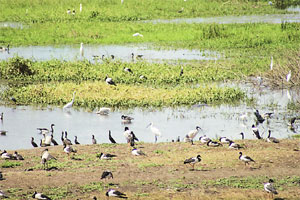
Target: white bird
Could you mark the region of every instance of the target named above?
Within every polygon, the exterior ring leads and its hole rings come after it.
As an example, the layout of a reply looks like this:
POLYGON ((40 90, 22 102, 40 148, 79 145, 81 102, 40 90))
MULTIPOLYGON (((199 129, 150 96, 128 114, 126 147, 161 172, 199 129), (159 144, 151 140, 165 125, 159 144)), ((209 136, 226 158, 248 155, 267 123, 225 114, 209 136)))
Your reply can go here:
POLYGON ((73 97, 71 102, 68 103, 62 108, 65 109, 71 108, 74 102, 76 91, 73 92, 73 97))
POLYGON ((270 71, 271 70, 273 70, 273 56, 271 56, 270 71))
POLYGON ((104 115, 108 115, 110 111, 110 108, 104 107, 103 107, 99 109, 100 110, 95 113, 97 114, 104 115))
POLYGON ((123 4, 124 0, 121 0, 121 4, 123 4))
POLYGON ((138 36, 143 37, 143 35, 139 33, 135 33, 131 36, 136 37, 138 36))
POLYGON ((184 164, 188 164, 192 165, 192 169, 194 170, 194 165, 199 162, 201 161, 201 156, 199 155, 195 156, 197 157, 193 157, 185 160, 184 163, 184 164))
POLYGON ((132 155, 138 156, 143 155, 147 155, 145 153, 138 149, 134 148, 133 150, 132 148, 132 155))
POLYGON ((105 80, 105 81, 107 84, 116 86, 115 82, 111 79, 113 78, 111 78, 106 75, 105 80))
POLYGON ((83 44, 82 42, 80 45, 80 55, 83 56, 84 55, 83 44))
POLYGON ((45 170, 45 166, 47 163, 47 167, 48 169, 48 165, 47 161, 53 159, 57 160, 56 159, 56 158, 51 155, 50 154, 48 151, 48 149, 46 149, 42 152, 41 161, 42 159, 41 163, 43 164, 45 170))
POLYGON ((67 11, 67 14, 71 14, 71 10, 69 8, 67 11))
POLYGON ((291 91, 287 90, 287 94, 286 92, 288 100, 291 101, 292 99, 291 94, 290 96, 290 92, 291 91))
POLYGON ((199 126, 196 126, 196 129, 189 131, 189 133, 187 134, 189 138, 193 140, 199 132, 201 129, 199 126))
POLYGON ((205 135, 203 137, 202 135, 199 139, 200 142, 202 143, 206 143, 210 141, 211 139, 205 135))
POLYGON ((42 133, 44 137, 42 140, 42 144, 44 144, 46 146, 50 146, 52 141, 52 137, 49 135, 46 134, 48 133, 43 132, 42 133))
POLYGON ((231 142, 231 140, 225 137, 220 137, 219 140, 221 143, 226 143, 224 144, 229 143, 231 142))
POLYGON ((82 11, 82 4, 80 2, 80 9, 79 9, 81 13, 82 11))
POLYGON ((269 182, 265 183, 264 184, 264 190, 271 194, 272 196, 271 198, 273 199, 273 194, 275 194, 275 195, 279 193, 277 192, 275 187, 273 185, 274 181, 271 179, 269 179, 269 182))
POLYGON ((37 193, 36 190, 32 196, 32 198, 42 200, 50 200, 52 199, 47 196, 41 193, 37 193))
POLYGON ((129 197, 126 197, 126 194, 125 194, 113 189, 109 189, 106 193, 106 196, 109 197, 114 197, 127 199, 129 197))
POLYGON ((242 152, 239 152, 240 156, 239 155, 239 160, 240 160, 246 163, 245 164, 245 165, 248 164, 250 163, 248 162, 255 162, 252 158, 248 156, 242 155, 242 152))
POLYGON ((272 1, 269 1, 268 3, 271 7, 273 3, 272 2, 272 1))
POLYGON ((291 69, 288 74, 286 76, 286 81, 289 82, 291 78, 291 74, 292 76, 291 71, 291 69))
POLYGON ((64 153, 65 151, 68 155, 68 157, 70 153, 77 153, 77 150, 72 148, 70 145, 68 145, 64 144, 64 149, 63 147, 64 153))
POLYGON ((157 141, 157 137, 161 136, 162 135, 159 129, 153 126, 153 122, 152 122, 146 127, 147 129, 150 125, 150 129, 151 131, 155 136, 155 144, 157 141))

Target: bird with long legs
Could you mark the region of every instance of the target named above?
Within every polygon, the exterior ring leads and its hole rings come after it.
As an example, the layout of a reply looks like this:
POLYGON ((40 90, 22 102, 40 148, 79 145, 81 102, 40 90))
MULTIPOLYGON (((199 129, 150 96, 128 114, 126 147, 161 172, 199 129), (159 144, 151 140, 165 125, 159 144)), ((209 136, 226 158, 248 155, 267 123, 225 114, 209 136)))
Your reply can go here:
POLYGON ((240 156, 239 155, 239 160, 243 161, 245 163, 245 167, 248 163, 248 166, 250 162, 256 162, 250 157, 242 154, 242 152, 239 152, 240 156))
POLYGON ((74 91, 73 94, 72 100, 63 107, 64 110, 67 109, 71 108, 73 106, 75 98, 76 91, 74 91))
POLYGON ((150 127, 151 132, 154 134, 155 138, 155 144, 157 142, 157 138, 162 135, 159 129, 153 125, 153 122, 151 122, 146 128, 150 127))

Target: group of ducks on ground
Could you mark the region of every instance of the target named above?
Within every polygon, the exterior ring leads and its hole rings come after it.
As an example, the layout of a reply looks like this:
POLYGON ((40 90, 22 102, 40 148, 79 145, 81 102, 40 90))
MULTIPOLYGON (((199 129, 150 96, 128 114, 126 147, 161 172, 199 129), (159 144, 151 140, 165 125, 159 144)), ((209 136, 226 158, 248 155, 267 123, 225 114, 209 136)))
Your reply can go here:
MULTIPOLYGON (((214 147, 222 146, 222 144, 228 144, 230 148, 235 149, 239 149, 243 148, 242 146, 225 137, 220 137, 219 142, 213 141, 209 138, 204 135, 199 138, 200 143, 206 143, 207 146, 214 147)), ((146 154, 139 149, 135 148, 135 141, 139 141, 133 132, 126 126, 123 133, 129 146, 132 148, 131 153, 135 156, 145 156, 146 154)), ((53 131, 54 124, 51 124, 51 129, 49 130, 46 128, 37 128, 45 137, 41 140, 41 144, 48 144, 49 147, 51 143, 58 145, 56 141, 53 138, 53 131), (50 131, 52 136, 47 135, 50 131)), ((71 152, 72 153, 78 153, 72 146, 72 142, 67 138, 67 133, 66 131, 62 133, 61 139, 63 144, 63 149, 69 156, 71 152)), ((48 168, 48 161, 56 158, 50 154, 47 148, 43 150, 41 158, 41 163, 46 171, 48 168)), ((5 149, 0 155, 2 159, 23 160, 25 159, 22 156, 16 152, 12 154, 7 153, 5 149)), ((202 129, 198 126, 196 126, 196 129, 191 131, 185 136, 184 141, 193 143, 193 140, 202 129)), ((192 157, 184 160, 183 164, 187 164, 191 165, 193 170, 196 163, 201 163, 201 156, 197 155, 196 157, 192 157)), ((273 194, 278 194, 273 184, 274 180, 270 179, 268 183, 264 183, 264 189, 273 196, 273 194)), ((106 193, 106 196, 110 197, 127 198, 127 196, 123 193, 113 189, 109 189, 106 193)), ((258 122, 263 123, 265 119, 271 117, 272 113, 268 113, 264 115, 260 115, 259 111, 257 109, 254 113, 258 122)), ((239 160, 245 163, 245 166, 250 163, 256 161, 250 157, 239 152, 239 160)), ((115 157, 118 157, 115 155, 102 152, 96 156, 102 160, 110 160, 115 157)), ((106 179, 113 178, 112 171, 106 170, 101 174, 101 179, 106 179)), ((31 197, 38 199, 51 199, 44 194, 35 192, 31 197)), ((155 135, 156 139, 161 134, 159 130, 155 127, 153 127, 153 123, 149 123, 148 128, 150 125, 153 130, 151 130, 155 135)), ((253 125, 252 128, 254 136, 258 139, 262 139, 259 133, 258 128, 253 125)), ((267 139, 268 142, 279 143, 279 140, 271 136, 270 138, 271 132, 270 130, 267 139)), ((128 116, 122 115, 121 118, 123 120, 128 120, 130 121, 134 119, 128 116)), ((111 131, 108 132, 109 139, 112 144, 117 142, 111 137, 111 131)), ((97 144, 96 138, 92 134, 92 143, 97 144)), ((1 190, 0 192, 0 197, 7 197, 1 190)), ((75 136, 74 144, 81 144, 77 141, 77 137, 75 136)), ((37 146, 32 138, 31 142, 34 147, 38 147, 37 146)), ((0 180, 4 180, 2 173, 0 171, 0 180)), ((295 123, 296 118, 291 120, 291 124, 295 123)), ((245 134, 241 133, 243 140, 245 134)), ((177 141, 180 141, 179 137, 177 141)), ((93 199, 97 199, 95 196, 93 199)))

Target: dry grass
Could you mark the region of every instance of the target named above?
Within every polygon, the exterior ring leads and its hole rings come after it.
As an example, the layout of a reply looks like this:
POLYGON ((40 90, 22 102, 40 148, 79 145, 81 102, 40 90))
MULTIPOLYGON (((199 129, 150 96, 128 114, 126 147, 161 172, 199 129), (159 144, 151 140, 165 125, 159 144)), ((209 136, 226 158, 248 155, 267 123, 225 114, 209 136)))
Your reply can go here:
MULTIPOLYGON (((13 168, 5 168, 1 169, 6 180, 1 181, 0 189, 5 191, 13 199, 29 199, 31 194, 35 191, 43 192, 54 199, 92 199, 93 195, 100 199, 105 198, 105 192, 108 188, 112 187, 126 193, 129 199, 247 199, 266 199, 267 195, 263 190, 263 181, 274 178, 279 193, 278 197, 286 199, 299 199, 300 187, 299 152, 292 149, 299 148, 299 140, 284 140, 279 144, 272 144, 256 140, 246 140, 237 142, 246 146, 243 153, 252 157, 256 162, 247 167, 238 159, 238 150, 227 149, 227 145, 215 148, 197 143, 193 145, 186 143, 175 143, 141 144, 137 145, 148 155, 140 157, 131 155, 129 147, 125 144, 110 145, 106 144, 92 145, 77 145, 78 154, 74 157, 82 160, 73 160, 64 153, 61 146, 55 147, 49 147, 49 151, 58 161, 50 162, 50 166, 55 166, 59 170, 49 171, 43 171, 40 162, 40 156, 43 149, 39 148, 19 151, 25 158, 21 165, 13 168), (201 154, 202 159, 201 163, 195 165, 195 170, 191 171, 189 166, 184 166, 183 161, 187 158, 192 157, 201 154), (99 160, 95 155, 101 152, 116 154, 116 158, 112 160, 99 160), (100 181, 101 173, 106 169, 111 170, 114 175, 114 179, 107 181, 100 181), (235 184, 242 179, 242 185, 235 184), (33 171, 24 171, 27 169, 33 169, 33 171)), ((0 166, 6 161, 0 160, 0 166)))

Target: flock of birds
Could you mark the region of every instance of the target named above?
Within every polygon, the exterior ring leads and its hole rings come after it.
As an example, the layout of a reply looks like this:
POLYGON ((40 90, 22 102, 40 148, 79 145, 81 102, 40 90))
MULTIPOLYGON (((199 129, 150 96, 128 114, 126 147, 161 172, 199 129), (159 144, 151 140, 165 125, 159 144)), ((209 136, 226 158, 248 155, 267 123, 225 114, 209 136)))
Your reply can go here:
MULTIPOLYGON (((220 137, 218 141, 214 141, 205 135, 199 137, 200 142, 210 147, 217 147, 225 145, 223 144, 228 144, 228 148, 233 149, 243 149, 244 147, 225 137, 220 137)), ((145 153, 136 147, 135 142, 140 140, 136 136, 133 131, 126 126, 123 133, 126 140, 131 149, 132 156, 146 156, 145 153)), ((46 147, 52 145, 60 145, 53 139, 54 124, 51 124, 50 129, 46 128, 36 128, 43 136, 40 143, 40 147, 46 147)), ((63 151, 69 156, 78 152, 73 146, 73 143, 68 137, 67 131, 62 131, 61 140, 63 147, 63 151)), ((45 148, 42 153, 41 158, 41 162, 44 170, 52 170, 53 167, 49 168, 48 161, 52 159, 56 160, 56 158, 49 153, 49 149, 45 148)), ((202 129, 197 125, 194 130, 189 131, 186 135, 183 141, 191 143, 193 146, 193 141, 202 129)), ((15 151, 13 155, 4 150, 0 155, 2 159, 15 160, 24 160, 23 156, 19 154, 15 151)), ((265 120, 271 118, 273 113, 260 114, 257 109, 254 113, 257 123, 264 123, 265 120)), ((201 155, 196 155, 198 156, 189 158, 183 161, 183 164, 187 164, 191 166, 193 171, 196 164, 201 162, 201 155)), ((114 189, 110 189, 105 193, 107 197, 128 198, 125 194, 114 189)), ((249 156, 245 155, 240 150, 238 158, 242 162, 244 162, 245 166, 250 166, 250 162, 255 162, 255 160, 249 156)), ((264 183, 264 189, 272 195, 274 194, 278 194, 273 184, 274 180, 270 179, 268 183, 264 183)), ((160 131, 152 122, 148 126, 155 137, 155 142, 157 142, 157 138, 162 135, 160 131)), ((116 155, 102 152, 96 156, 102 160, 110 160, 118 156, 116 155)), ((263 139, 259 132, 258 128, 253 123, 252 127, 253 135, 259 140, 263 139)), ((101 179, 108 179, 113 178, 112 172, 108 170, 104 170, 101 176, 101 179)), ((31 196, 36 199, 52 199, 41 193, 36 192, 31 196)), ((271 132, 269 129, 269 133, 266 142, 277 143, 281 142, 279 140, 271 136, 271 132)), ((134 118, 122 114, 121 119, 123 123, 130 123, 134 118)), ((108 137, 111 143, 116 143, 109 130, 108 137)), ((39 146, 34 142, 34 138, 32 136, 31 143, 34 148, 39 146)), ((298 118, 295 117, 290 120, 292 127, 298 118)), ((92 135, 92 144, 97 144, 97 141, 94 135, 92 135)), ((0 190, 0 197, 7 197, 4 192, 0 190)), ((74 144, 78 145, 80 144, 75 135, 74 144)), ((0 181, 5 179, 0 171, 0 181)), ((109 110, 101 110, 101 112, 108 114, 109 110)), ((243 140, 244 138, 244 133, 240 133, 243 140)), ((180 138, 178 137, 176 142, 180 142, 180 138)), ((74 100, 75 91, 74 91, 72 103, 74 100)), ((244 119, 244 116, 240 116, 241 119, 244 119)), ((97 200, 97 197, 92 198, 97 200)), ((72 157, 70 158, 74 159, 76 158, 72 157)))

